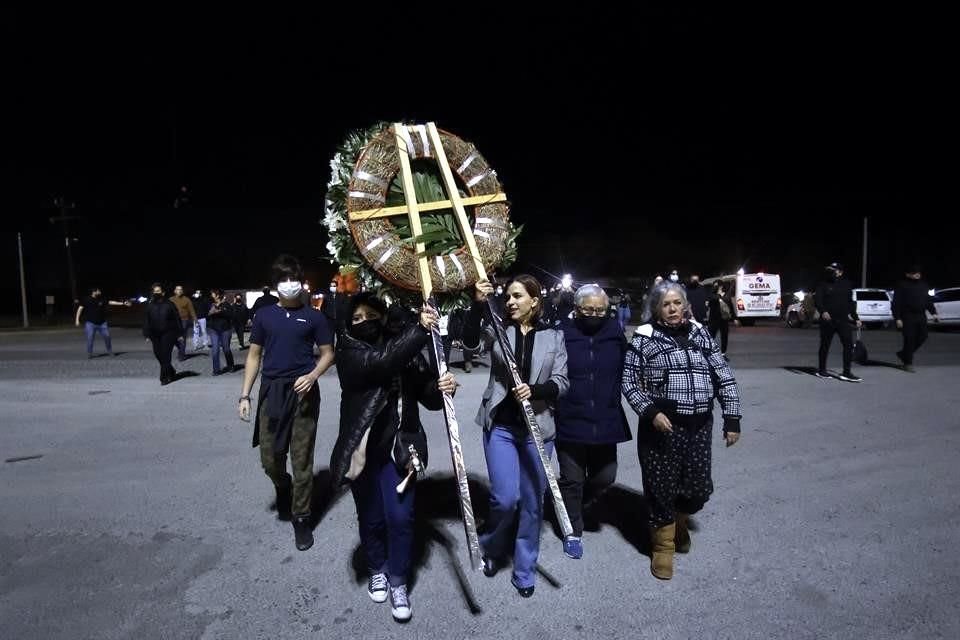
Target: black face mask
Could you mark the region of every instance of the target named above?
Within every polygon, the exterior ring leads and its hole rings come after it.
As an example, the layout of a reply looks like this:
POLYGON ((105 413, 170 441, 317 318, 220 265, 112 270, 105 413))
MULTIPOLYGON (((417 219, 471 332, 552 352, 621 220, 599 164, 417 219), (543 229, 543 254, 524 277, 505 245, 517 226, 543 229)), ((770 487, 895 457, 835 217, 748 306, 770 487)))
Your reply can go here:
POLYGON ((352 325, 350 330, 353 337, 359 340, 372 344, 378 341, 383 331, 383 327, 379 320, 366 320, 352 325))
POLYGON ((598 332, 608 320, 605 316, 577 316, 575 319, 575 323, 579 330, 588 335, 592 335, 598 332))
POLYGON ((158 302, 158 301, 162 300, 164 296, 163 295, 162 293, 154 293, 153 295, 152 293, 153 300, 158 302))

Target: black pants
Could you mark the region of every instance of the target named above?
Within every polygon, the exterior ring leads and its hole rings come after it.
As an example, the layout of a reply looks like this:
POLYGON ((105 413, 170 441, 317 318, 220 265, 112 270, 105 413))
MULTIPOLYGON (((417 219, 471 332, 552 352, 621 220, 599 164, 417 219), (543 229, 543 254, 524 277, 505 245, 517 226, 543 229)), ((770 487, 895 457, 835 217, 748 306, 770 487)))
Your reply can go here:
POLYGON ((904 319, 902 331, 903 343, 903 347, 900 353, 901 360, 906 364, 910 365, 913 361, 913 355, 922 345, 926 340, 928 336, 928 329, 925 317, 919 319, 904 319))
POLYGON ((843 362, 843 372, 848 374, 851 370, 852 352, 853 347, 852 332, 850 325, 845 319, 841 320, 832 319, 828 321, 820 320, 819 371, 826 371, 826 366, 828 354, 834 334, 838 336, 843 348, 842 358, 843 362))
POLYGON ((724 320, 709 323, 709 331, 712 337, 716 340, 719 332, 720 348, 722 353, 726 354, 728 345, 729 327, 729 321, 724 320))
POLYGON ((160 380, 163 381, 174 379, 176 372, 171 364, 172 352, 180 337, 179 332, 171 331, 160 334, 154 334, 150 336, 154 354, 160 366, 160 380))
POLYGON ((556 446, 560 473, 558 483, 570 520, 575 536, 582 536, 584 524, 583 517, 584 505, 596 500, 616 480, 617 464, 617 444, 588 444, 565 442, 558 438, 556 446))
POLYGON ((711 471, 711 451, 712 415, 689 417, 681 421, 673 419, 673 433, 655 432, 651 424, 641 423, 638 429, 638 451, 642 474, 643 491, 650 508, 649 526, 655 530, 675 521, 676 512, 691 514, 698 512, 708 500, 713 490, 711 471))
POLYGON ((235 334, 236 334, 239 346, 242 348, 244 347, 243 340, 244 331, 245 327, 245 323, 237 322, 233 324, 235 334))

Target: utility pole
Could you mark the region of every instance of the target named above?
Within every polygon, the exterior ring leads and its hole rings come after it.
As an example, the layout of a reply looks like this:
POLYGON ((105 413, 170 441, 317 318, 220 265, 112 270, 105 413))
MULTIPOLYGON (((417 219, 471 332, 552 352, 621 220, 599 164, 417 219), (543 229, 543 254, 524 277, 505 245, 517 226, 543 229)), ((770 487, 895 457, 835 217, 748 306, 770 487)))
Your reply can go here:
POLYGON ((29 324, 27 304, 27 298, 25 284, 25 276, 21 233, 18 231, 17 236, 19 263, 20 278, 23 324, 23 328, 28 328, 29 324))
POLYGON ((862 261, 861 288, 867 288, 867 269, 868 247, 868 218, 864 215, 863 222, 863 233, 862 252, 863 250, 862 261))
POLYGON ((66 252, 67 252, 69 282, 71 290, 72 301, 76 303, 78 296, 75 270, 72 252, 72 239, 69 232, 68 222, 72 220, 78 220, 79 216, 67 216, 67 210, 75 209, 75 204, 66 200, 62 197, 56 197, 53 204, 60 210, 60 217, 49 217, 51 224, 61 223, 63 227, 66 252))

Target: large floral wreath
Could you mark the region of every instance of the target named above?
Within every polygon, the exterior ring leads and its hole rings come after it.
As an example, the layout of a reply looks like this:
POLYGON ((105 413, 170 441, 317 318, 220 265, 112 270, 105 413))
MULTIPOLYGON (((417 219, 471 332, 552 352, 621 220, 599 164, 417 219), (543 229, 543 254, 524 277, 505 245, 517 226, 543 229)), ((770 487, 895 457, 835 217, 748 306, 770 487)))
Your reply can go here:
MULTIPOLYGON (((388 136, 386 123, 380 123, 367 129, 349 133, 330 162, 331 175, 326 196, 323 223, 328 233, 327 249, 331 258, 339 263, 341 276, 358 278, 365 289, 374 291, 387 300, 398 300, 413 306, 419 302, 417 294, 408 287, 399 286, 396 278, 386 278, 369 264, 370 257, 364 255, 357 246, 357 227, 352 234, 347 208, 357 209, 357 185, 370 178, 370 174, 357 166, 362 161, 366 169, 371 155, 383 155, 383 142, 388 136), (371 151, 364 157, 365 150, 371 151)), ((422 233, 419 239, 425 243, 425 254, 431 261, 431 270, 435 262, 443 270, 445 262, 462 266, 456 255, 465 245, 453 216, 448 213, 421 213, 422 233)), ((434 161, 414 162, 412 169, 417 202, 422 203, 446 199, 439 171, 434 161)), ((504 241, 492 267, 500 270, 508 268, 516 259, 516 240, 523 227, 515 227, 506 218, 506 208, 502 203, 502 221, 498 229, 504 241)), ((392 181, 382 180, 378 192, 360 196, 377 200, 369 206, 389 206, 406 204, 399 175, 391 175, 392 181)), ((408 220, 402 216, 379 220, 374 228, 378 231, 387 231, 393 240, 410 248, 414 242, 408 220)), ((466 292, 457 290, 455 286, 438 287, 435 297, 443 312, 470 305, 466 292)), ((489 217, 475 217, 469 210, 472 225, 489 221, 489 217)), ((489 167, 485 175, 496 181, 496 174, 489 167)))

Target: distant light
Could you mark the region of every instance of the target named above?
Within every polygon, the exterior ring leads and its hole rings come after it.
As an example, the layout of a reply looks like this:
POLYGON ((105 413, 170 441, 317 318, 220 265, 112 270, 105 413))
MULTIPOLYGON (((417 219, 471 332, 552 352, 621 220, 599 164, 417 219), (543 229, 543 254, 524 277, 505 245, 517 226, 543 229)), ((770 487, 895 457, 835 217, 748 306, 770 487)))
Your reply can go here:
POLYGON ((143 303, 147 301, 147 298, 143 296, 141 296, 137 298, 137 300, 139 303, 143 303))
POLYGON ((309 293, 311 291, 309 282, 306 282, 306 280, 303 284, 303 289, 304 287, 305 291, 309 293))
POLYGON ((745 272, 743 268, 741 267, 742 268, 738 269, 737 274, 741 276, 745 274, 745 272))
POLYGON ((561 280, 561 284, 564 289, 568 289, 572 287, 573 280, 572 275, 568 273, 569 274, 564 274, 561 280))
POLYGON ((798 300, 800 302, 802 302, 806 296, 806 294, 804 291, 800 290, 795 292, 794 295, 798 300))
POLYGON ((932 289, 928 290, 928 295, 932 297, 935 296, 936 292, 936 290, 935 289, 932 289))
POLYGON ((198 298, 200 297, 200 293, 199 291, 195 291, 192 297, 194 298, 198 298))

